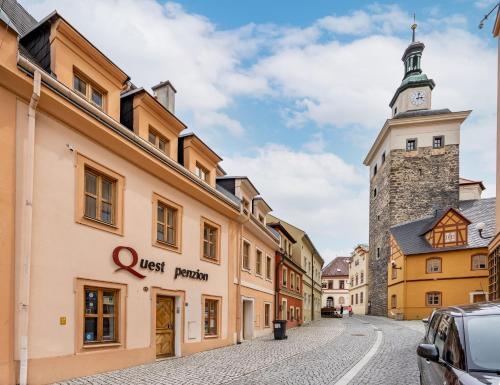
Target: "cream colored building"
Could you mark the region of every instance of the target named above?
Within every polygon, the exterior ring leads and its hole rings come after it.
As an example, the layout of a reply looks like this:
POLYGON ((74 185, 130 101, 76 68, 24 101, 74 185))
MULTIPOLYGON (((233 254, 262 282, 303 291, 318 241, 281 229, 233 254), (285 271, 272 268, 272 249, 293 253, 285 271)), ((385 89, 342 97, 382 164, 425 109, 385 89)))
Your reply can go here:
POLYGON ((302 284, 303 302, 303 313, 302 315, 303 323, 310 323, 321 318, 321 271, 324 261, 306 232, 295 226, 269 214, 268 222, 280 222, 285 228, 294 238, 297 242, 292 247, 292 258, 298 265, 302 267, 303 273, 302 284))
POLYGON ((368 285, 367 281, 368 261, 369 256, 368 251, 368 247, 364 245, 358 245, 351 255, 351 260, 349 264, 349 279, 350 285, 349 289, 350 301, 353 313, 362 315, 367 314, 368 293, 367 289, 368 285))
POLYGON ((349 263, 352 257, 335 257, 327 266, 323 268, 321 275, 322 283, 322 308, 333 308, 340 309, 341 305, 347 313, 346 307, 350 305, 349 286, 350 285, 349 278, 349 263))
POLYGON ((180 134, 187 127, 174 113, 175 88, 168 82, 160 82, 151 92, 134 86, 127 75, 55 11, 38 23, 14 0, 3 0, 0 15, 1 44, 0 67, 0 167, 2 178, 0 193, 0 241, 2 248, 0 268, 0 385, 37 385, 147 363, 165 357, 177 357, 237 343, 241 339, 270 333, 274 304, 274 256, 279 240, 266 226, 265 218, 270 209, 245 178, 238 178, 239 184, 232 193, 216 182, 225 175, 219 165, 221 158, 195 134, 180 134), (250 265, 242 265, 247 256, 250 265))

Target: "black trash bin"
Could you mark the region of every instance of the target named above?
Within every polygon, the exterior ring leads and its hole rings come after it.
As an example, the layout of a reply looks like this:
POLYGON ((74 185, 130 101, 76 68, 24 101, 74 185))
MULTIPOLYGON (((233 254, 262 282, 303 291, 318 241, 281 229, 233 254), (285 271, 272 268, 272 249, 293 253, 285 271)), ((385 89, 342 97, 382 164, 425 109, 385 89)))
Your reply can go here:
POLYGON ((279 340, 287 339, 286 331, 286 327, 287 321, 285 320, 275 320, 273 321, 274 335, 274 339, 279 340))

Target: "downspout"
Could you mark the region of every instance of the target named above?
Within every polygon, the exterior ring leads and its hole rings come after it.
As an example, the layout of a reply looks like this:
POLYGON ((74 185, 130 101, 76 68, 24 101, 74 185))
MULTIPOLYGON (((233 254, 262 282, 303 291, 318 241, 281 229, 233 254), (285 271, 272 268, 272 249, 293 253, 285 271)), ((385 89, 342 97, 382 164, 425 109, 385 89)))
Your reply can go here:
POLYGON ((41 74, 39 70, 35 70, 34 75, 33 90, 28 111, 28 123, 26 143, 23 145, 22 186, 22 193, 21 193, 23 209, 22 216, 20 255, 21 261, 20 271, 19 304, 19 342, 20 356, 19 385, 27 385, 28 363, 28 355, 29 313, 30 291, 31 252, 32 242, 32 231, 33 197, 35 142, 36 110, 40 96, 41 84, 41 74))
POLYGON ((245 217, 240 223, 240 233, 238 239, 238 243, 237 264, 237 292, 236 315, 236 324, 237 340, 237 344, 241 344, 242 340, 241 336, 243 319, 242 318, 242 314, 241 283, 241 267, 243 252, 243 230, 244 224, 251 219, 245 215, 245 217))
POLYGON ((275 320, 280 320, 279 316, 280 296, 279 298, 280 289, 281 285, 280 284, 279 274, 280 268, 283 263, 283 256, 280 251, 279 253, 278 251, 280 258, 279 262, 280 263, 276 264, 275 271, 275 293, 276 297, 275 316, 275 320))

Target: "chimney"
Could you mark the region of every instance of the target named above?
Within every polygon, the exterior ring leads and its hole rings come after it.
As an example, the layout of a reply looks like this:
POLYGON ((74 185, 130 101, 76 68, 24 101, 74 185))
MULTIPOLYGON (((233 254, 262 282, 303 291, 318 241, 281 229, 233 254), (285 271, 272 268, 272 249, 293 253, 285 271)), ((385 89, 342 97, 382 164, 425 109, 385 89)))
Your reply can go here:
POLYGON ((173 86, 170 81, 166 80, 168 81, 163 81, 156 85, 152 87, 152 89, 157 100, 169 111, 173 114, 175 114, 175 96, 176 90, 173 86))

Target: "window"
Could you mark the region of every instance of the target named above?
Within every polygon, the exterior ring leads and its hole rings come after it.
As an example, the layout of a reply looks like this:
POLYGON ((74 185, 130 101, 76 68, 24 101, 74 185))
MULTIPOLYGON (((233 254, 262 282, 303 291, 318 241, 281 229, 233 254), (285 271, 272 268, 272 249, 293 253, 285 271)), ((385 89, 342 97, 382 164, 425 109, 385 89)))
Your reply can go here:
POLYGON ((360 275, 360 283, 363 284, 364 282, 364 272, 361 272, 360 275))
POLYGON ((456 242, 456 231, 453 231, 449 232, 445 232, 445 243, 452 243, 456 242))
POLYGON ((345 300, 343 296, 342 296, 340 297, 339 298, 339 304, 341 305, 345 304, 345 300))
POLYGON ((391 266, 391 278, 393 279, 397 279, 397 269, 393 266, 391 266))
POLYGON ((220 299, 213 297, 205 297, 204 300, 204 337, 218 337, 219 333, 219 315, 220 299))
POLYGON ((262 251, 258 250, 256 250, 256 274, 258 275, 262 275, 262 251))
POLYGON ((295 310, 296 317, 297 321, 301 322, 299 321, 301 321, 300 316, 300 308, 297 307, 295 310))
POLYGON ((85 306, 84 317, 84 344, 105 343, 118 342, 117 330, 119 291, 114 289, 84 286, 84 302, 85 306))
POLYGON ((300 278, 297 274, 296 277, 296 291, 300 292, 300 278))
POLYGON ((441 292, 429 292, 427 293, 426 294, 426 306, 441 306, 441 292))
POLYGON ((325 289, 327 288, 327 284, 324 280, 324 282, 322 282, 322 288, 325 289))
POLYGON ((377 260, 380 259, 380 249, 378 246, 376 253, 376 258, 377 260))
POLYGON ((344 280, 339 280, 339 289, 343 289, 345 288, 345 284, 344 280))
POLYGON ((87 100, 97 107, 103 110, 104 102, 104 93, 96 86, 92 84, 88 81, 83 78, 85 77, 78 74, 74 74, 73 83, 73 89, 77 92, 87 100))
POLYGON ((386 154, 385 150, 382 154, 382 164, 384 164, 386 160, 386 154))
POLYGON ((363 304, 364 298, 364 293, 362 292, 360 292, 360 303, 363 304))
POLYGON ((154 220, 153 227, 153 245, 176 251, 180 251, 180 236, 182 207, 156 194, 153 194, 153 216, 154 220))
POLYGON ((354 295, 351 295, 351 304, 354 304, 354 295))
POLYGON ((77 178, 76 200, 77 207, 75 220, 79 223, 117 234, 122 234, 122 223, 123 195, 124 177, 89 159, 77 153, 76 179, 77 178))
POLYGON ((376 197, 377 195, 377 188, 374 188, 373 193, 373 197, 376 197))
POLYGON ((149 132, 148 138, 149 142, 157 148, 164 153, 168 155, 169 153, 169 141, 165 137, 158 133, 154 130, 150 129, 149 132))
POLYGON ((351 287, 354 286, 354 277, 351 277, 350 282, 351 287))
POLYGON ((373 170, 373 174, 374 176, 377 175, 378 168, 376 163, 373 170))
POLYGON ((243 269, 248 270, 250 270, 250 243, 246 242, 248 241, 243 241, 243 269))
POLYGON ((271 257, 267 256, 266 259, 266 278, 270 280, 272 279, 272 261, 271 257))
POLYGON ((211 262, 219 263, 220 257, 220 225, 217 224, 203 217, 201 221, 202 235, 203 233, 202 242, 202 259, 211 262))
POLYGON ((406 142, 406 151, 415 151, 417 148, 417 139, 407 139, 406 142))
POLYGON ((282 280, 283 286, 287 287, 287 275, 288 273, 287 268, 283 267, 282 272, 282 280))
POLYGON ((444 136, 434 136, 433 139, 433 148, 443 148, 444 146, 444 136))
POLYGON ((87 167, 85 170, 85 217, 103 222, 110 225, 114 224, 115 220, 114 218, 115 194, 116 187, 115 186, 116 181, 111 179, 100 173, 87 167))
POLYGON ((355 304, 358 304, 358 293, 356 293, 355 296, 355 304))
POLYGON ((442 272, 441 267, 441 258, 428 258, 427 261, 426 273, 438 273, 442 272))
POLYGON ((441 316, 439 313, 434 313, 431 317, 427 334, 426 339, 428 343, 432 344, 434 343, 434 339, 437 332, 437 330, 441 316))
POLYGON ((472 257, 472 270, 478 270, 487 269, 487 256, 485 255, 475 255, 473 256, 472 257))
POLYGON ((282 300, 281 313, 282 311, 281 318, 282 320, 286 320, 288 319, 287 308, 287 302, 286 300, 282 300))
POLYGON ((293 321, 294 319, 294 308, 292 307, 290 307, 290 320, 293 321))
POLYGON ((271 309, 271 304, 267 303, 265 303, 264 306, 264 326, 266 327, 270 327, 271 309))
POLYGON ((392 295, 391 298, 391 309, 397 308, 397 297, 396 295, 392 295))
POLYGON ((333 289, 333 280, 329 280, 328 283, 328 289, 333 289))
POLYGON ((355 281, 355 285, 357 286, 359 282, 358 274, 357 276, 356 274, 355 281))
POLYGON ((456 368, 461 370, 465 370, 465 350, 461 340, 459 332, 456 324, 457 320, 452 318, 451 323, 448 330, 448 334, 444 345, 443 354, 443 358, 447 363, 456 368))
POLYGON ((294 272, 290 272, 290 289, 292 289, 293 291, 294 287, 294 280, 295 276, 294 272))
POLYGON ((203 167, 200 163, 196 162, 195 170, 195 174, 202 180, 208 183, 209 181, 209 172, 207 168, 203 167))

